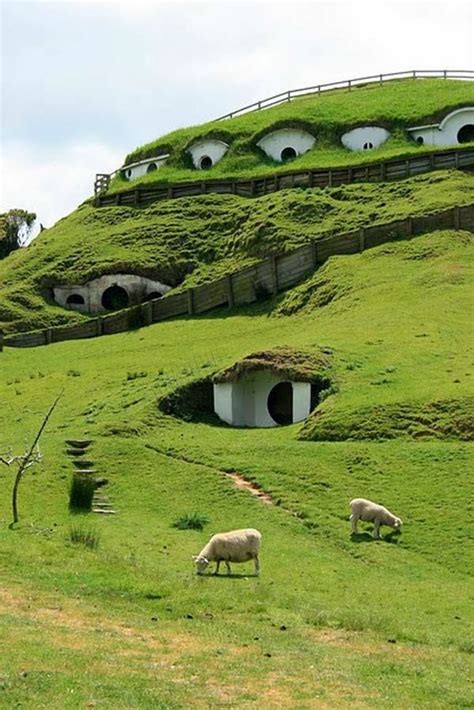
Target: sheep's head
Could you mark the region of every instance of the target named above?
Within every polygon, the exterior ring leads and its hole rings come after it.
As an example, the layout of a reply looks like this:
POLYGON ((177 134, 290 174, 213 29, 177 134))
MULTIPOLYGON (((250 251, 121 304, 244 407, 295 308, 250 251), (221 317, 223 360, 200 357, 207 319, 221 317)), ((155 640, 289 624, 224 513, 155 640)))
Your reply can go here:
POLYGON ((196 564, 197 568, 197 574, 200 575, 204 573, 209 564, 209 560, 206 557, 197 555, 193 555, 193 559, 196 564))
POLYGON ((396 530, 400 530, 402 526, 402 520, 399 518, 395 518, 395 521, 393 527, 396 530))

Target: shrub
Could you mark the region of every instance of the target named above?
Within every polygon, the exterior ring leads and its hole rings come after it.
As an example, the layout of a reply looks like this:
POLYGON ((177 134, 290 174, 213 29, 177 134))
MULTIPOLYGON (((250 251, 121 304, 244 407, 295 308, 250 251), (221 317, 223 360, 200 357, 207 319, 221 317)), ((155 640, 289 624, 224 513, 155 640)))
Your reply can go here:
POLYGON ((127 372, 127 376, 126 379, 129 380, 135 380, 135 379, 147 377, 148 373, 145 371, 133 371, 131 372, 127 372))
POLYGON ((204 527, 209 521, 207 516, 196 513, 183 515, 174 522, 172 526, 178 529, 185 530, 189 529, 201 531, 204 527))
POLYGON ((95 549, 98 547, 100 540, 100 536, 98 532, 91 528, 85 528, 79 525, 71 526, 69 533, 69 541, 75 544, 81 544, 91 549, 95 549))
POLYGON ((92 507, 92 500, 95 488, 95 483, 93 478, 88 475, 84 475, 79 473, 74 473, 73 476, 70 489, 69 504, 70 511, 90 511, 92 507))

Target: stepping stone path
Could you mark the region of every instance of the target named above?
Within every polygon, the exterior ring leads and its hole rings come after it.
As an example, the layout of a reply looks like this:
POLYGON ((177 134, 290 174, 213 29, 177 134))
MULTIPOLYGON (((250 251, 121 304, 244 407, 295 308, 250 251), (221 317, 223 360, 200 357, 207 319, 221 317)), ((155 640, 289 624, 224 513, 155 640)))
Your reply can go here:
MULTIPOLYGON (((72 463, 77 473, 87 476, 95 477, 97 471, 93 468, 94 464, 91 459, 85 458, 86 454, 90 454, 89 448, 93 442, 91 440, 69 439, 65 441, 66 447, 66 454, 72 458, 72 463)), ((100 514, 111 515, 116 513, 111 504, 108 496, 102 493, 103 482, 99 490, 96 489, 93 495, 92 502, 92 512, 100 514)))

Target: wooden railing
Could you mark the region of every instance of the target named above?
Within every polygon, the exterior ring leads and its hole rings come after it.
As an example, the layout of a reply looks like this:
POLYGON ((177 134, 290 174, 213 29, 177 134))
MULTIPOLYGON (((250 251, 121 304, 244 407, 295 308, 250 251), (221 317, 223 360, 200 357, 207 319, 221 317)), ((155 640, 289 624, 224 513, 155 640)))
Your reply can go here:
POLYGON ((13 347, 30 347, 68 340, 87 338, 122 332, 141 326, 180 316, 200 314, 219 307, 231 308, 256 301, 294 286, 310 276, 316 268, 332 256, 358 253, 390 241, 408 238, 437 229, 462 229, 474 232, 474 204, 450 208, 431 215, 415 216, 381 225, 376 225, 346 233, 319 239, 290 252, 281 254, 273 254, 250 267, 231 273, 210 283, 195 287, 129 308, 110 315, 93 318, 79 324, 53 327, 37 331, 6 336, 3 344, 13 347))
POLYGON ((297 89, 291 89, 258 101, 218 117, 214 121, 229 119, 247 113, 261 110, 308 95, 318 95, 325 92, 345 88, 350 91, 357 86, 373 83, 381 84, 393 80, 410 78, 414 79, 425 78, 436 78, 474 80, 474 70, 444 70, 414 70, 373 75, 334 82, 325 83, 297 89))
POLYGON ((96 195, 94 202, 96 207, 117 205, 142 206, 161 200, 215 193, 222 194, 234 194, 247 197, 259 197, 282 189, 298 187, 325 187, 357 182, 376 182, 404 178, 439 169, 464 168, 474 167, 474 147, 440 151, 426 152, 403 159, 392 159, 378 162, 323 169, 309 169, 297 171, 286 171, 265 177, 245 179, 228 179, 187 182, 163 185, 159 184, 145 184, 117 193, 96 195))

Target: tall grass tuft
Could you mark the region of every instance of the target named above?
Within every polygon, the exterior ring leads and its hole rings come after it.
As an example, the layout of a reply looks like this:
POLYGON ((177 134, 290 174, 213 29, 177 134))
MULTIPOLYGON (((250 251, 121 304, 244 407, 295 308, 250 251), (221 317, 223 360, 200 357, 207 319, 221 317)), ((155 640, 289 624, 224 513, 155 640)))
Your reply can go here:
POLYGON ((209 521, 207 516, 196 513, 183 515, 175 521, 172 525, 174 527, 181 530, 189 530, 189 529, 201 531, 204 527, 209 521))
POLYGON ((74 473, 71 483, 69 498, 69 509, 72 511, 90 511, 92 507, 92 500, 95 488, 95 481, 89 476, 78 473, 74 473))
POLYGON ((69 540, 74 544, 80 544, 91 549, 95 549, 98 547, 100 540, 100 536, 98 532, 91 528, 85 528, 79 525, 73 525, 69 532, 69 540))

